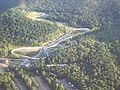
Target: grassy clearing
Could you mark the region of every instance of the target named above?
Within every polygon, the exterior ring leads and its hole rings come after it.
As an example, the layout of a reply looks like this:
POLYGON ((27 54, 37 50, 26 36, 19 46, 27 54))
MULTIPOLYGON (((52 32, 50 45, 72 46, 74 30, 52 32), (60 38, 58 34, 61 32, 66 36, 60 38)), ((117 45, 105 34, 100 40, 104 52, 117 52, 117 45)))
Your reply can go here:
POLYGON ((30 52, 25 55, 28 56, 32 56, 30 57, 37 55, 39 53, 39 49, 38 51, 30 52))
POLYGON ((19 64, 23 62, 24 61, 16 60, 12 60, 11 59, 10 64, 12 63, 16 63, 19 64))
POLYGON ((32 17, 38 16, 43 14, 44 13, 34 12, 26 12, 26 17, 31 19, 34 20, 38 21, 47 22, 52 24, 55 23, 49 20, 38 18, 40 19, 34 18, 32 17))
POLYGON ((39 53, 39 50, 35 51, 26 51, 22 52, 18 51, 14 52, 20 55, 31 56, 31 57, 34 56, 39 53))
POLYGON ((41 13, 35 12, 28 12, 26 16, 28 18, 32 19, 32 17, 41 15, 41 13))

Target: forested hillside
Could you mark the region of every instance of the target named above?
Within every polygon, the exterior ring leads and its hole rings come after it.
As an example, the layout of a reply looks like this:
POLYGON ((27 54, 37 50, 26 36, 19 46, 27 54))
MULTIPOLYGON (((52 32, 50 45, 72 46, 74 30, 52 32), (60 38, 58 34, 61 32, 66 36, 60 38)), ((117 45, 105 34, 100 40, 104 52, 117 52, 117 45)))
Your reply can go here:
POLYGON ((0 76, 4 77, 0 79, 0 89, 4 86, 6 90, 13 89, 17 86, 14 82, 14 78, 18 78, 23 81, 26 87, 31 90, 35 90, 39 88, 33 76, 41 76, 50 87, 53 90, 65 90, 64 84, 61 84, 61 80, 65 79, 66 81, 71 83, 74 85, 74 89, 83 90, 119 90, 120 86, 120 1, 118 0, 25 0, 24 5, 25 5, 24 9, 12 9, 4 13, 0 17, 0 34, 1 46, 0 55, 8 55, 8 51, 15 46, 32 46, 41 45, 41 42, 45 42, 51 39, 51 35, 55 36, 54 35, 65 32, 63 27, 59 27, 56 23, 52 23, 41 21, 34 21, 30 19, 25 17, 25 14, 23 10, 42 11, 51 14, 46 18, 52 21, 59 21, 69 23, 70 26, 77 27, 85 27, 91 28, 100 27, 92 31, 90 31, 81 35, 79 35, 65 42, 68 44, 64 47, 58 49, 50 54, 49 57, 42 59, 38 62, 28 68, 19 67, 15 66, 15 67, 11 66, 6 71, 8 72, 0 73, 0 76), (76 44, 71 43, 71 40, 74 40, 78 43, 76 44), (57 66, 59 64, 67 64, 64 66, 57 66), (6 75, 9 75, 8 80, 5 79, 6 75), (55 66, 46 66, 51 64, 55 66), (7 46, 7 51, 6 49, 7 46))
POLYGON ((120 10, 120 4, 119 0, 87 0, 40 0, 42 1, 36 0, 25 0, 27 1, 26 5, 30 8, 34 10, 41 11, 43 11, 48 12, 52 14, 50 18, 51 19, 52 17, 52 20, 64 21, 69 23, 74 26, 84 26, 88 27, 101 26, 107 27, 111 25, 114 21, 119 23, 120 16, 119 18, 120 10))
POLYGON ((43 21, 38 21, 32 20, 26 17, 26 13, 24 13, 24 10, 16 9, 11 9, 4 13, 0 16, 0 35, 1 33, 0 40, 1 38, 0 46, 1 48, 0 53, 1 57, 3 55, 7 56, 8 55, 8 51, 15 46, 39 46, 43 44, 41 43, 48 42, 46 41, 51 40, 60 35, 60 34, 65 32, 65 28, 59 27, 57 24, 43 21))
POLYGON ((57 63, 62 64, 68 64, 68 66, 64 68, 59 69, 61 68, 56 69, 55 67, 50 67, 52 68, 48 70, 48 68, 47 67, 46 72, 51 72, 59 76, 57 77, 59 78, 63 78, 65 77, 78 88, 81 90, 88 89, 96 89, 100 90, 104 88, 105 90, 110 89, 114 89, 119 90, 116 88, 119 88, 120 84, 120 79, 119 74, 120 76, 119 63, 119 52, 120 42, 118 41, 114 44, 118 46, 116 47, 111 44, 109 46, 103 42, 100 42, 95 40, 95 36, 86 35, 86 37, 82 38, 83 39, 79 38, 78 43, 79 41, 78 45, 72 45, 68 47, 61 49, 54 53, 48 58, 44 60, 46 62, 43 62, 48 64, 52 63, 57 64, 57 63), (116 49, 116 52, 112 52, 115 51, 116 49))
POLYGON ((75 26, 88 27, 99 27, 99 29, 89 33, 82 38, 82 40, 80 40, 81 38, 81 36, 77 37, 78 38, 78 42, 79 41, 85 40, 83 38, 86 40, 90 38, 101 43, 106 43, 112 53, 114 54, 115 52, 115 50, 117 50, 117 54, 116 57, 118 56, 119 50, 120 34, 120 11, 120 4, 119 0, 98 0, 100 1, 94 0, 60 0, 62 1, 56 0, 57 1, 51 0, 40 0, 42 1, 36 0, 32 0, 30 1, 26 0, 26 6, 33 10, 42 11, 47 12, 51 14, 50 17, 47 18, 53 20, 63 21, 67 22, 74 26, 76 24, 75 26), (71 21, 75 23, 73 24, 71 23, 70 22, 71 21))
POLYGON ((29 75, 26 71, 19 67, 12 66, 12 67, 6 70, 6 72, 0 72, 0 90, 15 90, 19 89, 17 85, 19 85, 16 83, 20 81, 20 84, 21 82, 23 86, 24 84, 23 88, 25 85, 26 89, 27 90, 38 90, 38 84, 35 80, 33 76, 29 75))
POLYGON ((43 62, 48 64, 52 63, 56 64, 59 63, 63 64, 68 64, 68 66, 64 68, 58 68, 52 67, 48 69, 47 67, 45 70, 46 72, 50 72, 55 74, 59 77, 57 78, 62 78, 66 77, 67 80, 71 82, 78 88, 81 90, 95 89, 100 90, 102 89, 109 90, 113 89, 118 90, 119 87, 120 89, 120 67, 119 69, 120 61, 120 55, 119 57, 120 51, 120 11, 120 4, 119 0, 98 0, 100 1, 92 0, 67 0, 62 1, 56 0, 57 1, 52 0, 48 1, 46 0, 39 2, 35 0, 35 3, 37 3, 37 5, 35 4, 31 5, 32 9, 39 10, 47 12, 48 12, 52 15, 47 19, 62 21, 65 21, 74 26, 77 27, 81 25, 88 27, 100 27, 100 28, 96 30, 77 37, 73 39, 77 39, 78 45, 73 45, 69 44, 67 45, 71 45, 61 49, 60 49, 51 55, 51 56, 44 60, 46 62, 43 62), (75 64, 74 66, 72 65, 75 64))

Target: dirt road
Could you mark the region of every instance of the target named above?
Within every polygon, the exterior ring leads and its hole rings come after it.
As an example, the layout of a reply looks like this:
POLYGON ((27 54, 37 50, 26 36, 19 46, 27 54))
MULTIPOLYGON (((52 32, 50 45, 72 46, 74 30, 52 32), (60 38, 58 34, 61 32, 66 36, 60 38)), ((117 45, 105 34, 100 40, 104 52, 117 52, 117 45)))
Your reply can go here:
POLYGON ((69 86, 66 80, 67 79, 62 79, 60 80, 61 84, 63 84, 66 90, 75 90, 73 88, 69 86))
POLYGON ((21 90, 28 90, 26 86, 22 83, 22 81, 16 78, 14 78, 14 81, 17 87, 21 90))
POLYGON ((41 76, 35 76, 36 83, 37 81, 39 85, 39 89, 42 90, 51 90, 49 86, 47 84, 42 78, 41 76))

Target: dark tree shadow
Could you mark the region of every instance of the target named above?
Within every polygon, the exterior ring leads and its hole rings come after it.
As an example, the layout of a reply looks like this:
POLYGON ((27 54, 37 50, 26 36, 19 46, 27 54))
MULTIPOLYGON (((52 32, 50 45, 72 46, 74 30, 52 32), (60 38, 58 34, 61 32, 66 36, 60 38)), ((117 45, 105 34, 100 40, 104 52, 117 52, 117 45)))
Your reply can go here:
POLYGON ((13 8, 17 6, 18 6, 20 1, 18 0, 0 0, 0 14, 7 10, 11 8, 13 8))

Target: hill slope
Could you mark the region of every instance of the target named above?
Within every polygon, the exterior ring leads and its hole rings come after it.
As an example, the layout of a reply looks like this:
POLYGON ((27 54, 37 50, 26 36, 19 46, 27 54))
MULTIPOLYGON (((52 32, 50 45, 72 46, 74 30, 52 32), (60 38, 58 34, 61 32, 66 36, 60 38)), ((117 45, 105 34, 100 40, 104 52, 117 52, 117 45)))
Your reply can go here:
POLYGON ((101 26, 107 26, 111 25, 112 22, 117 21, 119 22, 120 16, 119 18, 120 10, 120 4, 119 0, 87 0, 55 0, 57 1, 51 0, 33 0, 26 0, 26 6, 32 10, 43 11, 51 13, 51 15, 50 20, 52 17, 52 21, 54 19, 60 21, 64 21, 69 23, 74 26, 78 26, 80 25, 88 27, 101 26))
MULTIPOLYGON (((27 71, 38 75, 42 75, 44 79, 54 90, 64 90, 64 87, 60 84, 59 79, 65 79, 73 84, 77 88, 81 90, 115 90, 119 90, 120 86, 120 16, 120 4, 119 0, 83 0, 26 0, 26 8, 38 11, 42 11, 52 14, 48 19, 68 22, 71 26, 78 27, 81 25, 92 28, 94 27, 98 27, 100 28, 82 35, 72 38, 77 41, 77 46, 68 41, 66 47, 59 49, 55 52, 50 55, 51 56, 41 61, 28 69, 27 67, 27 71), (46 64, 67 64, 63 67, 55 66, 51 67, 47 67, 46 64)), ((1 16, 0 26, 1 30, 1 48, 6 48, 5 45, 39 45, 38 38, 44 41, 48 37, 51 32, 53 33, 59 27, 55 24, 32 21, 24 17, 24 15, 19 11, 15 10, 9 11, 1 16), (49 26, 51 28, 45 28, 49 26), (32 36, 32 41, 30 40, 32 36), (7 43, 10 41, 10 44, 7 43)), ((24 70, 13 67, 9 69, 13 72, 14 70, 16 76, 24 77, 21 79, 26 80, 24 76, 24 70)), ((15 84, 9 83, 13 86, 15 84)), ((0 79, 3 81, 6 79, 0 79)))
MULTIPOLYGON (((119 57, 120 51, 120 14, 119 9, 120 11, 120 6, 119 0, 106 0, 102 1, 102 0, 98 1, 94 0, 86 0, 82 1, 82 0, 77 3, 76 4, 77 0, 72 1, 74 0, 68 1, 70 0, 62 1, 58 1, 54 2, 54 0, 48 1, 45 3, 40 2, 39 4, 37 0, 35 1, 38 3, 37 7, 38 9, 39 6, 40 10, 47 11, 51 13, 51 15, 55 14, 54 17, 49 17, 49 19, 65 21, 68 22, 68 20, 74 21, 78 23, 75 25, 79 25, 82 24, 77 21, 78 19, 80 22, 84 22, 83 25, 90 27, 96 27, 94 26, 100 27, 100 28, 96 30, 75 38, 74 38, 78 43, 78 45, 71 45, 70 41, 68 44, 65 48, 60 49, 51 55, 51 56, 44 60, 45 62, 43 63, 48 64, 52 63, 56 64, 68 64, 68 67, 58 68, 53 67, 49 68, 45 68, 43 67, 46 72, 50 72, 56 74, 59 78, 63 78, 66 77, 68 81, 72 82, 76 87, 82 90, 86 89, 99 89, 97 90, 105 89, 105 90, 109 89, 113 89, 117 90, 120 86, 120 76, 119 78, 120 72, 120 67, 119 69, 120 61, 120 55, 119 57), (72 19, 74 18, 75 20, 72 19)), ((33 7, 36 9, 36 5, 34 3, 33 7)), ((74 26, 72 23, 70 24, 74 26)))
POLYGON ((65 32, 65 29, 61 27, 60 28, 57 24, 49 22, 44 21, 40 21, 32 20, 26 17, 27 12, 23 10, 18 9, 16 8, 17 9, 12 9, 4 13, 0 16, 0 29, 1 37, 0 35, 1 41, 1 45, 0 43, 1 49, 1 53, 0 55, 7 55, 8 51, 14 46, 37 46, 41 45, 49 40, 51 40, 57 37, 65 32))

